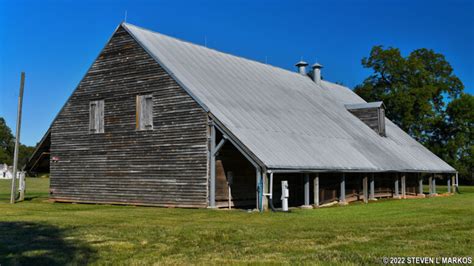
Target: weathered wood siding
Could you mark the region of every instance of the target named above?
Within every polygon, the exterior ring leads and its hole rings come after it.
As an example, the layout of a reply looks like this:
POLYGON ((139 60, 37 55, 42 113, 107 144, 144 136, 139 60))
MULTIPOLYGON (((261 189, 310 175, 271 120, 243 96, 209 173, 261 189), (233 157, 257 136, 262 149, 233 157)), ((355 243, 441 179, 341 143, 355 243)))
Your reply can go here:
POLYGON ((351 113, 357 117, 368 126, 376 132, 380 134, 385 134, 385 130, 381 128, 381 121, 379 118, 380 113, 380 109, 378 108, 365 108, 361 109, 355 109, 349 110, 351 113))
POLYGON ((208 161, 208 137, 207 114, 134 40, 124 29, 119 29, 81 82, 52 126, 51 153, 53 157, 58 157, 59 161, 51 163, 51 199, 61 201, 138 204, 162 206, 207 207, 208 161), (136 95, 153 94, 153 130, 136 131, 136 95), (89 134, 89 101, 104 99, 105 104, 104 109, 104 134, 89 134))

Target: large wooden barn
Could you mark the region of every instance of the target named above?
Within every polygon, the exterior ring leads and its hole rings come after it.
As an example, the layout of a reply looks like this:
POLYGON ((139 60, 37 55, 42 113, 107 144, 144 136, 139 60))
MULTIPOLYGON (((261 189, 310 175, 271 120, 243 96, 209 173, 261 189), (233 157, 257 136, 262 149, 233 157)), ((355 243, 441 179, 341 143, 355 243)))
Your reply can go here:
POLYGON ((281 179, 289 182, 290 206, 308 206, 337 201, 344 203, 355 200, 367 200, 382 197, 406 197, 423 195, 423 180, 430 182, 430 194, 436 194, 436 178, 454 186, 456 170, 425 148, 385 117, 385 108, 382 102, 367 103, 348 88, 321 79, 321 65, 315 63, 308 72, 306 62, 298 62, 295 72, 235 56, 170 37, 122 22, 55 119, 26 166, 30 172, 50 170, 50 196, 53 201, 209 208, 226 206, 267 208, 271 194, 275 205, 279 205, 281 179))

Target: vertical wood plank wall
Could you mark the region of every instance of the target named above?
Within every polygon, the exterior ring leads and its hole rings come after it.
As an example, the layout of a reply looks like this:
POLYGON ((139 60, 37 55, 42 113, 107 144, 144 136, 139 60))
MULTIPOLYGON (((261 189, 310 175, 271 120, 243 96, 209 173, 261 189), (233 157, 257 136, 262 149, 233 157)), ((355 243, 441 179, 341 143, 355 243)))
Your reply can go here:
POLYGON ((119 29, 84 78, 52 126, 51 147, 51 154, 60 160, 51 164, 51 198, 58 201, 97 202, 154 205, 158 206, 207 207, 207 150, 207 114, 133 39, 125 30, 119 29), (153 130, 136 130, 136 95, 153 94, 153 130), (104 100, 104 134, 89 134, 89 101, 104 100))

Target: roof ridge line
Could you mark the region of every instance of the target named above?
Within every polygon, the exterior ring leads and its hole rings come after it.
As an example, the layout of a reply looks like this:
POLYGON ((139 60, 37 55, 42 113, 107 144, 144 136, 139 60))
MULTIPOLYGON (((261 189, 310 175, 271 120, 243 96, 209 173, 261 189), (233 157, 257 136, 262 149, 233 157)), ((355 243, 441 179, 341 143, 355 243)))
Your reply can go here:
MULTIPOLYGON (((256 60, 237 55, 211 48, 182 39, 168 35, 149 29, 129 23, 123 22, 122 21, 121 25, 130 26, 132 26, 140 29, 146 31, 156 34, 182 42, 205 49, 215 52, 234 57, 244 60, 249 61, 265 66, 274 68, 283 71, 302 77, 304 77, 304 76, 297 72, 292 71, 284 68, 266 63, 263 63, 256 60)), ((330 81, 325 81, 328 82, 330 81)))

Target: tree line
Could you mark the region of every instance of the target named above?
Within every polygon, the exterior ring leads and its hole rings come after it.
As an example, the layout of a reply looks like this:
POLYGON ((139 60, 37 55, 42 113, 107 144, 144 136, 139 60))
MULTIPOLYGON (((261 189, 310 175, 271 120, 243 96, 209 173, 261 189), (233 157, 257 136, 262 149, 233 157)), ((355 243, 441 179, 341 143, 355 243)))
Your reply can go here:
MULTIPOLYGON (((0 164, 5 163, 9 165, 13 165, 14 150, 15 142, 15 138, 11 130, 7 125, 4 118, 0 116, 0 164)), ((24 166, 34 151, 35 147, 28 146, 26 145, 20 144, 19 149, 18 164, 20 169, 24 166)))
POLYGON ((472 184, 474 180, 474 157, 474 96, 464 92, 464 86, 460 79, 453 73, 453 69, 444 56, 429 49, 422 48, 412 51, 409 55, 404 57, 399 49, 391 47, 375 46, 371 49, 369 56, 362 59, 362 66, 372 70, 372 74, 353 90, 366 101, 383 101, 386 107, 386 115, 403 130, 452 166, 458 170, 461 181, 472 184))

